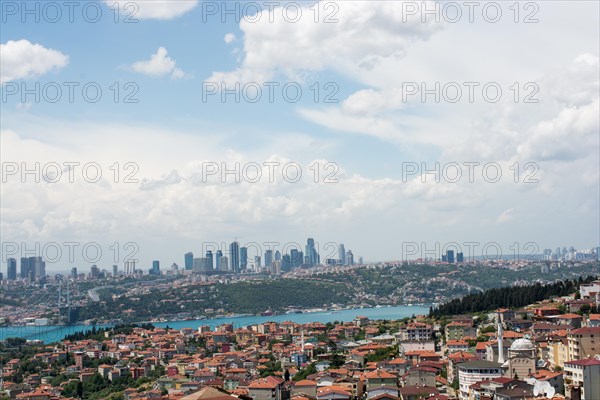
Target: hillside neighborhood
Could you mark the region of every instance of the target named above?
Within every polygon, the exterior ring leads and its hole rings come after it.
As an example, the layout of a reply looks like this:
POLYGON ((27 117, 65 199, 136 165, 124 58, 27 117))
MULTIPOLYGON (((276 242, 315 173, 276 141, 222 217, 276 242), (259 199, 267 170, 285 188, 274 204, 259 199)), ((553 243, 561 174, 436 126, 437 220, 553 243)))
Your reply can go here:
POLYGON ((600 400, 600 280, 580 285, 579 291, 571 295, 548 299, 519 309, 500 308, 487 313, 467 314, 433 319, 426 315, 394 321, 379 321, 360 316, 346 323, 315 323, 271 322, 235 329, 231 323, 212 328, 208 326, 175 330, 150 326, 125 326, 96 330, 47 345, 16 339, 6 339, 0 352, 2 359, 2 398, 25 400, 94 399, 177 400, 207 399, 216 400, 452 400, 541 400, 545 399, 600 400))

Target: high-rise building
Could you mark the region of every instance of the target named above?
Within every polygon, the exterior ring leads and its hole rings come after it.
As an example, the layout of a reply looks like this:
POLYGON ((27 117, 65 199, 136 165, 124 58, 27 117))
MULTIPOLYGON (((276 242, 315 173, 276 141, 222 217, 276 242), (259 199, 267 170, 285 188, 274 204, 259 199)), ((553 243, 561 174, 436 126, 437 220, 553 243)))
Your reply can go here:
POLYGON ((292 268, 291 256, 288 254, 286 254, 282 256, 281 267, 282 272, 287 272, 291 270, 292 268))
POLYGON ((15 258, 8 258, 7 261, 7 280, 12 281, 16 280, 17 278, 17 262, 15 258))
POLYGON ((293 268, 300 267, 303 263, 303 253, 297 249, 291 249, 290 253, 291 263, 291 267, 293 268))
POLYGON ((231 269, 234 273, 238 273, 240 269, 239 250, 239 244, 236 240, 229 245, 229 261, 231 265, 231 269))
POLYGON ((37 279, 43 279, 46 275, 46 269, 45 261, 39 256, 34 257, 21 257, 21 267, 20 272, 22 278, 27 278, 31 281, 35 281, 37 279))
POLYGON ((40 256, 36 256, 38 257, 33 257, 34 261, 32 262, 34 263, 35 275, 37 279, 41 279, 45 277, 46 275, 46 264, 42 257, 40 256))
POLYGON ((221 259, 223 256, 223 254, 221 250, 217 250, 215 257, 215 270, 220 271, 222 270, 221 265, 221 259))
POLYGON ((199 258, 194 258, 193 269, 194 271, 199 272, 206 272, 212 270, 212 260, 206 257, 201 257, 199 258))
POLYGON ((97 265, 92 265, 91 268, 90 272, 90 276, 95 279, 97 279, 100 275, 100 271, 97 265))
POLYGON ((462 252, 458 252, 457 255, 457 262, 460 263, 464 262, 464 256, 462 252))
POLYGON ((152 275, 160 275, 160 264, 159 260, 154 260, 152 263, 152 275))
POLYGON ((320 257, 317 251, 316 250, 314 240, 313 238, 308 238, 305 250, 305 259, 306 263, 310 266, 314 266, 320 264, 320 257))
POLYGON ((213 253, 211 250, 207 250, 206 253, 205 258, 207 259, 206 264, 207 270, 213 270, 214 266, 214 258, 213 253))
POLYGON ((29 272, 30 268, 29 263, 29 258, 27 257, 22 257, 20 261, 20 275, 22 279, 26 279, 30 276, 29 272))
POLYGON ((454 255, 454 251, 452 250, 447 250, 446 254, 446 258, 448 263, 454 263, 455 260, 454 255))
POLYGON ((363 257, 361 256, 359 256, 359 263, 360 265, 364 265, 363 257))
POLYGON ((134 275, 136 271, 136 261, 134 260, 128 260, 124 262, 124 274, 127 276, 134 275))
POLYGON ((248 262, 248 258, 247 249, 246 247, 241 247, 240 250, 240 269, 242 270, 246 270, 248 262))
POLYGON ((276 252, 275 250, 274 256, 274 260, 277 261, 281 261, 282 256, 280 251, 278 249, 276 252))
POLYGON ((258 255, 254 257, 254 266, 255 270, 259 270, 261 267, 261 256, 258 256, 258 255))
POLYGON ((118 274, 118 265, 113 265, 112 267, 113 271, 113 275, 115 278, 118 274))
POLYGON ((229 262, 228 257, 224 256, 221 256, 220 259, 220 270, 223 271, 228 271, 229 269, 229 262))
POLYGON ((347 250, 349 251, 346 251, 346 265, 350 266, 354 265, 354 259, 353 254, 351 250, 347 250))
MULTIPOLYGON (((71 273, 70 275, 72 280, 76 280, 78 276, 78 272, 76 267, 72 267, 71 269, 71 273)), ((114 266, 113 267, 114 269, 114 266)))
POLYGON ((346 253, 344 244, 341 244, 340 242, 338 250, 340 264, 342 265, 346 265, 346 253))
POLYGON ((265 251, 264 260, 264 264, 265 268, 269 269, 272 267, 273 255, 273 250, 270 249, 265 251))
POLYGON ((271 273, 275 275, 277 275, 281 274, 281 260, 273 260, 271 268, 271 273))
POLYGON ((193 263, 194 257, 192 252, 189 252, 184 255, 184 266, 185 270, 192 270, 193 268, 193 263))

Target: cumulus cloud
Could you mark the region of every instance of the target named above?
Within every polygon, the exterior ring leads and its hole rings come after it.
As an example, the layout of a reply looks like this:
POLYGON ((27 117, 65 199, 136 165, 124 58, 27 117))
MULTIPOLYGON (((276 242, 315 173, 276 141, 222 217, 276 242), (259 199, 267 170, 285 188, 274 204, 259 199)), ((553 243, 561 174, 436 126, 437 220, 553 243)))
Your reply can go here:
POLYGON ((5 44, 0 44, 0 82, 5 83, 9 81, 20 79, 29 79, 38 77, 52 71, 56 71, 65 67, 69 61, 69 57, 58 50, 49 49, 39 44, 34 44, 25 39, 15 41, 10 40, 5 44))
POLYGON ((141 1, 129 0, 103 0, 107 6, 112 8, 116 5, 121 11, 122 15, 134 19, 152 19, 167 20, 176 18, 189 12, 195 8, 200 0, 145 0, 141 1))
POLYGON ((316 24, 314 12, 307 4, 303 6, 300 18, 296 21, 296 14, 286 8, 276 7, 270 11, 266 9, 250 19, 243 19, 240 23, 240 27, 244 34, 243 61, 237 70, 214 72, 208 81, 242 82, 255 81, 260 82, 271 78, 277 71, 295 79, 300 79, 303 74, 315 72, 330 68, 359 78, 362 72, 367 71, 384 59, 399 59, 405 56, 408 47, 416 41, 427 39, 442 26, 431 21, 422 23, 419 16, 406 19, 396 2, 377 2, 363 1, 337 2, 334 10, 328 8, 326 0, 319 3, 321 18, 331 17, 331 23, 320 21, 316 24))
POLYGON ((185 72, 176 66, 176 61, 170 58, 167 51, 164 47, 159 47, 156 53, 151 55, 150 60, 136 62, 130 66, 134 71, 148 76, 161 77, 170 75, 171 79, 180 79, 187 76, 185 72))

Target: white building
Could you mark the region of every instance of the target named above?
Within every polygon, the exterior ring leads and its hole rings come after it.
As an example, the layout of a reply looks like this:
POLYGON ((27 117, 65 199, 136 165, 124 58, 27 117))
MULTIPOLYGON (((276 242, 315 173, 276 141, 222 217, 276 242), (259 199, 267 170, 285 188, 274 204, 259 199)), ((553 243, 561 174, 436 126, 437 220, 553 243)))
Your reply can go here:
POLYGON ((475 383, 484 380, 489 380, 503 376, 503 371, 500 364, 484 360, 479 360, 477 361, 467 362, 463 363, 458 366, 459 390, 459 398, 462 400, 467 400, 469 397, 469 387, 475 383))
POLYGON ((595 400, 600 399, 600 358, 591 357, 586 359, 569 361, 565 362, 564 367, 564 375, 565 393, 569 398, 585 400, 595 400))

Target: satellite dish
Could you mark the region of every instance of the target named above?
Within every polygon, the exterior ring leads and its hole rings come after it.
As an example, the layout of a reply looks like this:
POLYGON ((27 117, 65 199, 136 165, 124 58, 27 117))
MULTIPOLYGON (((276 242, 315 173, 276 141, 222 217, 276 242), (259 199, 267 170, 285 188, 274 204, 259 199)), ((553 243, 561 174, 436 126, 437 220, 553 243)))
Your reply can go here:
POLYGON ((535 396, 543 395, 548 398, 552 398, 553 397, 555 393, 555 389, 549 382, 536 380, 535 384, 534 385, 533 392, 534 396, 535 396))

